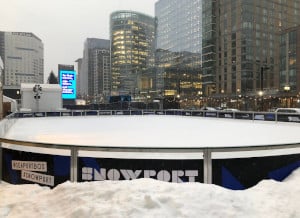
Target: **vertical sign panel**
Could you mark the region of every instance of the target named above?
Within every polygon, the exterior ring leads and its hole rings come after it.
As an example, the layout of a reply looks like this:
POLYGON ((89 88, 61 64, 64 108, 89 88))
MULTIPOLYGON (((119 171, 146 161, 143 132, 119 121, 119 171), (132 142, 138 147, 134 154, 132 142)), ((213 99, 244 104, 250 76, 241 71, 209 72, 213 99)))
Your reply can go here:
POLYGON ((75 71, 61 70, 59 74, 60 76, 60 84, 62 88, 62 98, 65 99, 76 99, 76 73, 75 71))

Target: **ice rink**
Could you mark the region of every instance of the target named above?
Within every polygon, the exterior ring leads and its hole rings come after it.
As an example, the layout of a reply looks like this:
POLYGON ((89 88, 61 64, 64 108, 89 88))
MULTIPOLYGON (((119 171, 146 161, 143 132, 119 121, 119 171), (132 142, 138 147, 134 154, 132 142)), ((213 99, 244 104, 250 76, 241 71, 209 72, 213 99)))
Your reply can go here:
POLYGON ((28 118, 18 119, 3 138, 35 142, 95 146, 122 147, 139 147, 188 148, 219 147, 254 146, 291 144, 300 142, 300 125, 297 123, 291 123, 260 121, 207 118, 199 117, 171 116, 163 115, 127 116, 124 115, 120 116, 97 116, 75 117, 54 117, 28 118))

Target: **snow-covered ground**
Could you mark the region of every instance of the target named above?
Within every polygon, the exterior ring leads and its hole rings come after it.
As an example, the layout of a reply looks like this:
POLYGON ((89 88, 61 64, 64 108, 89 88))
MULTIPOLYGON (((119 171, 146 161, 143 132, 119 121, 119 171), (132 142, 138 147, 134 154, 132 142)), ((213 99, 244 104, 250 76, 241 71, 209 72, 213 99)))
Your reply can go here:
MULTIPOLYGON (((128 181, 109 181, 82 183, 74 183, 66 182, 52 189, 36 185, 16 185, 0 184, 0 218, 28 217, 32 218, 53 217, 71 218, 76 217, 192 217, 252 217, 274 217, 283 218, 287 217, 300 218, 300 167, 281 183, 271 180, 264 180, 252 188, 242 191, 233 191, 214 185, 195 183, 170 183, 149 179, 140 179, 128 181)), ((32 118, 18 119, 4 137, 10 139, 49 143, 98 146, 137 147, 215 147, 287 144, 300 142, 300 125, 296 123, 283 123, 192 117, 164 116, 150 116, 69 117, 51 118, 32 118)))
POLYGON ((296 143, 300 143, 300 127, 299 123, 287 123, 260 121, 240 120, 209 118, 197 117, 145 115, 147 116, 120 116, 64 117, 28 118, 18 119, 3 138, 37 142, 79 145, 120 147, 124 146, 129 147, 195 147, 199 148, 204 147, 222 147, 271 145, 296 143))
POLYGON ((143 217, 175 217, 230 218, 234 217, 253 218, 296 218, 300 217, 300 168, 292 173, 284 182, 276 182, 272 180, 265 180, 250 189, 242 191, 232 191, 218 186, 196 183, 168 183, 150 179, 141 179, 129 181, 112 181, 81 183, 73 183, 67 182, 58 186, 52 190, 46 187, 42 187, 38 185, 12 185, 0 184, 0 217, 4 218, 8 217, 13 218, 25 217, 36 218, 49 218, 58 217, 62 218, 103 217, 134 217, 138 218, 143 217))

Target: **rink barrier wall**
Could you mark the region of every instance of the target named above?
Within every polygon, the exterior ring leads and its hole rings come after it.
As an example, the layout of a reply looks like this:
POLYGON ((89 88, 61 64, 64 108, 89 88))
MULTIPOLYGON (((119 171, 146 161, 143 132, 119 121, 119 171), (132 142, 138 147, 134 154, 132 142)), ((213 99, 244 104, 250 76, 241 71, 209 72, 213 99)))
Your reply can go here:
MULTIPOLYGON (((15 113, 6 118, 1 122, 0 171, 0 180, 13 184, 20 184, 35 183, 52 187, 69 180, 73 182, 90 181, 94 181, 96 173, 101 180, 102 175, 99 168, 106 164, 106 169, 105 180, 111 175, 117 175, 117 179, 126 179, 126 176, 131 178, 137 175, 137 169, 129 168, 136 165, 142 169, 148 167, 149 163, 155 167, 156 171, 148 169, 144 170, 144 174, 157 176, 157 179, 164 180, 168 180, 170 176, 175 176, 181 182, 189 179, 209 184, 216 184, 230 189, 239 190, 245 189, 251 187, 264 179, 273 179, 277 181, 281 181, 285 178, 294 170, 300 166, 300 143, 292 144, 279 145, 227 147, 219 148, 210 147, 192 148, 165 148, 149 147, 145 148, 101 146, 97 147, 91 146, 77 146, 61 144, 38 143, 34 142, 8 139, 4 137, 5 132, 13 125, 18 118, 33 117, 40 117, 53 116, 46 112, 39 112, 39 114, 35 113, 29 113, 31 116, 26 113, 15 113), (46 165, 48 171, 40 172, 31 171, 26 169, 21 172, 22 164, 27 163, 38 162, 41 166, 46 165), (47 154, 47 152, 37 153, 40 148, 45 149, 50 149, 59 154, 61 150, 68 151, 66 155, 59 155, 47 154), (185 171, 186 168, 196 170, 199 172, 197 177, 191 177, 181 176, 185 171), (121 178, 121 170, 128 166, 128 173, 121 178), (163 166, 170 166, 165 172, 159 171, 161 162, 163 166), (12 169, 14 157, 20 162, 14 164, 21 169, 12 169), (99 153, 96 155, 84 154, 84 152, 92 152, 99 153), (131 158, 120 158, 120 154, 124 157, 131 153, 131 158), (65 174, 62 176, 61 165, 64 165, 65 174), (154 158, 155 154, 166 158, 154 158), (159 178, 158 174, 164 176, 159 178), (179 156, 184 158, 175 158, 179 156), (41 116, 41 113, 46 116, 41 116)), ((137 115, 129 111, 75 111, 64 112, 55 112, 55 116, 85 116, 116 115, 137 115)), ((139 111, 139 115, 146 115, 150 114, 167 115, 198 116, 188 111, 179 110, 175 111, 139 111)), ((261 115, 269 117, 269 114, 273 114, 276 119, 270 121, 278 121, 276 113, 265 113, 247 112, 255 120, 255 115, 261 115)), ((238 119, 235 112, 231 112, 232 118, 238 119)), ((285 116, 296 116, 293 114, 285 114, 285 116)), ((207 111, 201 111, 202 114, 206 115, 207 111)))
POLYGON ((253 120, 257 120, 287 122, 300 122, 300 114, 294 113, 286 113, 266 112, 244 111, 228 111, 218 110, 214 111, 210 110, 186 110, 176 109, 174 110, 70 110, 42 112, 18 112, 11 114, 6 117, 7 119, 14 118, 38 117, 69 116, 93 116, 126 115, 168 115, 187 116, 206 117, 219 118, 234 119, 253 120))
MULTIPOLYGON (((52 184, 44 184, 37 181, 36 184, 46 185, 53 187, 68 180, 74 182, 82 182, 83 172, 79 165, 80 158, 87 158, 93 161, 99 161, 99 158, 91 156, 87 157, 79 155, 79 152, 95 152, 124 153, 136 153, 136 156, 142 156, 146 153, 151 155, 153 153, 164 155, 166 153, 171 156, 175 157, 179 155, 183 155, 192 153, 198 155, 199 167, 199 172, 203 172, 196 181, 202 182, 208 184, 216 184, 227 188, 239 190, 251 187, 263 179, 274 179, 280 182, 285 178, 294 170, 300 166, 300 144, 275 145, 263 146, 236 147, 216 148, 142 148, 120 147, 104 147, 78 146, 55 144, 37 143, 0 138, 1 144, 18 145, 22 147, 39 148, 44 148, 58 150, 68 150, 70 155, 66 160, 65 165, 69 165, 69 177, 61 178, 57 179, 53 172, 48 172, 48 176, 53 176, 53 180, 52 184), (242 169, 243 167, 236 162, 244 160, 243 166, 246 165, 249 167, 251 173, 247 175, 242 175, 248 169, 242 169), (224 161, 223 165, 229 169, 220 168, 215 169, 214 161, 224 161), (265 165, 276 164, 270 168, 262 170, 265 165), (238 171, 235 175, 236 179, 229 171, 236 171, 236 167, 238 171), (265 171, 272 176, 260 173, 260 170, 265 171), (246 185, 237 180, 241 179, 246 181, 246 185), (254 170, 253 165, 258 165, 254 170), (260 174, 258 178, 256 174, 260 174), (241 151, 243 154, 240 156, 241 151)), ((46 160, 48 165, 51 166, 52 156, 47 154, 38 154, 30 152, 20 151, 22 148, 14 149, 11 148, 7 149, 5 146, 1 148, 1 168, 1 172, 7 173, 5 169, 4 153, 8 151, 8 153, 16 153, 21 156, 20 161, 34 161, 46 160), (24 160, 24 157, 33 159, 24 160)), ((112 161, 108 164, 114 166, 115 162, 124 167, 124 159, 120 159, 117 155, 104 160, 112 161)), ((29 182, 23 181, 13 182, 3 178, 6 176, 0 175, 3 181, 14 184, 26 184, 29 182)), ((137 161, 145 160, 144 165, 149 165, 150 158, 141 158, 137 161)), ((184 162, 187 159, 175 159, 174 161, 184 162)), ((129 161, 133 162, 136 160, 126 159, 125 164, 129 161)), ((96 181, 92 179, 86 181, 96 181)), ((103 161, 100 157, 100 162, 103 161)), ((179 168, 175 167, 176 171, 179 168)), ((159 162, 166 160, 160 160, 159 162)))

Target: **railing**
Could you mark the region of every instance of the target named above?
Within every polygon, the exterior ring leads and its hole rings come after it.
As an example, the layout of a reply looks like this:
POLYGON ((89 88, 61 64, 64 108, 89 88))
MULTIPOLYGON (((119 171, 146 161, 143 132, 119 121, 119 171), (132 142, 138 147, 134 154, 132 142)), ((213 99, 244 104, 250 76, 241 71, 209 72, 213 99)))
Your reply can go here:
POLYGON ((117 115, 169 115, 192 116, 200 117, 223 118, 231 119, 256 120, 272 121, 289 122, 300 122, 300 114, 294 113, 285 113, 265 112, 243 111, 223 111, 193 110, 183 110, 177 109, 179 110, 69 110, 54 112, 17 112, 6 117, 9 119, 12 118, 41 117, 66 116, 94 116, 117 115))

